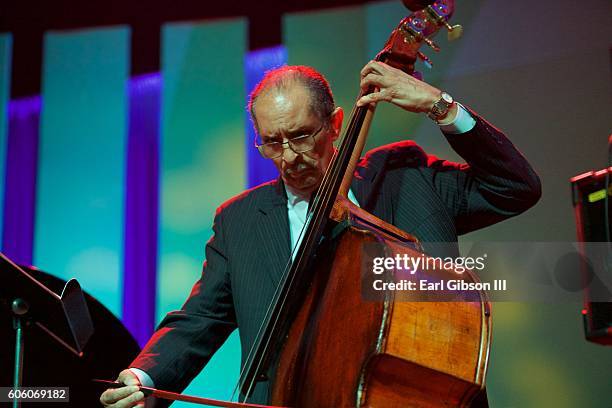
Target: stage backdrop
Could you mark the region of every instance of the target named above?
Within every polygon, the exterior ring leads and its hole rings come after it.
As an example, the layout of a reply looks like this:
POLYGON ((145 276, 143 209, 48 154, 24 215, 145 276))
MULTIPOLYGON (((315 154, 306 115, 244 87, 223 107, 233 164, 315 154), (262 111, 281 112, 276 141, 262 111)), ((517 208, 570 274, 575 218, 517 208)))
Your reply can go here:
MULTIPOLYGON (((323 72, 331 82, 338 104, 349 112, 357 92, 360 68, 378 51, 405 11, 398 1, 288 15, 283 18, 283 45, 248 54, 245 19, 168 23, 162 29, 161 72, 129 80, 129 26, 45 33, 42 95, 8 103, 12 37, 0 33, 0 161, 3 250, 23 262, 30 262, 62 278, 76 277, 86 289, 119 316, 142 343, 168 310, 179 308, 199 275, 216 206, 251 185, 275 177, 270 165, 257 158, 252 146, 253 136, 245 109, 247 94, 264 70, 284 62, 312 65, 323 72), (148 283, 140 292, 135 283, 144 279, 148 283), (148 100, 153 104, 145 107, 137 101, 148 100)), ((605 166, 610 106, 610 49, 612 4, 605 0, 593 1, 581 9, 569 0, 547 0, 527 5, 499 0, 458 2, 455 20, 465 26, 465 37, 452 45, 440 34, 441 54, 424 48, 435 64, 433 71, 419 65, 426 79, 477 111, 505 131, 542 176, 543 196, 539 204, 520 217, 463 237, 462 241, 573 241, 575 233, 568 179, 575 174, 605 166)), ((579 304, 495 303, 494 308, 494 334, 487 388, 492 407, 599 407, 609 393, 610 350, 584 341, 579 304)), ((459 161, 435 126, 426 119, 383 104, 377 110, 368 148, 407 138, 414 139, 430 153, 459 161)), ((228 398, 238 376, 239 340, 235 333, 186 392, 216 398, 228 398)))

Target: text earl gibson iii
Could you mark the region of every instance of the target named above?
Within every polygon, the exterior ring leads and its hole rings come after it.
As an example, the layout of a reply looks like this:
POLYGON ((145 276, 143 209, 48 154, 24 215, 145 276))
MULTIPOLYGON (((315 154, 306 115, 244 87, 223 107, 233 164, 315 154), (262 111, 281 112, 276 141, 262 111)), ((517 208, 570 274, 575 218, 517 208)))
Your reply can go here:
POLYGON ((464 279, 417 279, 416 275, 417 271, 451 270, 459 276, 471 269, 477 272, 485 269, 485 262, 487 258, 487 254, 477 257, 430 257, 423 254, 416 256, 405 254, 397 254, 393 256, 372 258, 371 271, 374 275, 380 275, 385 272, 409 274, 414 279, 403 279, 395 281, 391 281, 380 279, 375 279, 372 284, 375 291, 403 291, 446 292, 493 291, 507 291, 507 282, 504 278, 486 282, 475 282, 464 279))
POLYGON ((506 279, 494 280, 491 282, 468 282, 464 280, 442 280, 434 282, 425 279, 417 280, 410 280, 404 279, 396 282, 386 282, 382 280, 373 280, 373 286, 374 290, 379 291, 478 291, 482 290, 491 291, 507 291, 507 283, 506 279))

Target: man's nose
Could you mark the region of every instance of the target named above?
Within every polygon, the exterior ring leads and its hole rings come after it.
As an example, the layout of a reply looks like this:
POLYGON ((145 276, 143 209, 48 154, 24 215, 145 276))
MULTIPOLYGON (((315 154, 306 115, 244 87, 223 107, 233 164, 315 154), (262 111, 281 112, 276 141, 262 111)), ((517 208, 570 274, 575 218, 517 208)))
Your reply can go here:
POLYGON ((291 148, 288 143, 284 144, 283 145, 283 152, 282 156, 283 160, 284 161, 288 163, 293 163, 296 159, 298 155, 298 154, 294 152, 291 148))

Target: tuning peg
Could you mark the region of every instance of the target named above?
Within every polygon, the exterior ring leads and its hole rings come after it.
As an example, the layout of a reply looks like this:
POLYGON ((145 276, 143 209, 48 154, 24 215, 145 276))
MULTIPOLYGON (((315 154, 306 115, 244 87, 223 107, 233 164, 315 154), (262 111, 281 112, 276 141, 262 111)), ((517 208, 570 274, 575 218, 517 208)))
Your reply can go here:
POLYGON ((425 36, 422 37, 423 41, 435 51, 438 52, 440 51, 440 47, 432 40, 429 38, 425 36))
POLYGON ((434 8, 432 4, 425 9, 428 13, 439 25, 443 25, 448 31, 447 36, 449 41, 453 41, 461 37, 463 30, 462 25, 457 25, 451 26, 447 21, 448 16, 448 12, 447 8, 442 5, 438 5, 434 8))
MULTIPOLYGON (((411 21, 408 21, 402 25, 402 29, 406 32, 408 36, 414 40, 419 41, 423 41, 435 51, 437 52, 440 51, 440 47, 432 40, 424 35, 420 30, 416 29, 411 21)), ((404 42, 409 43, 410 41, 408 37, 404 37, 404 42)))
POLYGON ((433 67, 433 63, 432 62, 426 55, 419 51, 417 53, 417 57, 422 60, 426 67, 430 69, 433 67))
POLYGON ((462 35, 463 31, 463 27, 459 24, 451 26, 446 21, 442 24, 448 29, 447 37, 449 41, 453 41, 460 38, 462 35))

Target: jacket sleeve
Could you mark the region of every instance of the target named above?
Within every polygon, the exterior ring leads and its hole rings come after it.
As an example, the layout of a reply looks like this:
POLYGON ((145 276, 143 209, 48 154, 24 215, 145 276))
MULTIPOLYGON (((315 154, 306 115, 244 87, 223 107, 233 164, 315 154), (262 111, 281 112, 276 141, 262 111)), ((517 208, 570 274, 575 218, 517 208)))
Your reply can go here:
POLYGON ((130 366, 143 370, 151 377, 157 388, 178 392, 182 391, 200 371, 233 330, 237 327, 234 309, 225 248, 225 240, 222 223, 222 214, 218 209, 213 226, 214 234, 207 244, 205 249, 206 257, 200 278, 193 287, 190 295, 180 310, 168 313, 143 349, 130 366))
POLYGON ((535 205, 541 195, 541 184, 539 178, 525 158, 503 133, 470 110, 477 123, 473 129, 463 134, 444 134, 451 146, 466 162, 461 164, 438 159, 434 156, 427 156, 427 165, 422 171, 432 184, 453 217, 458 234, 462 234, 487 226, 523 212, 535 205))

